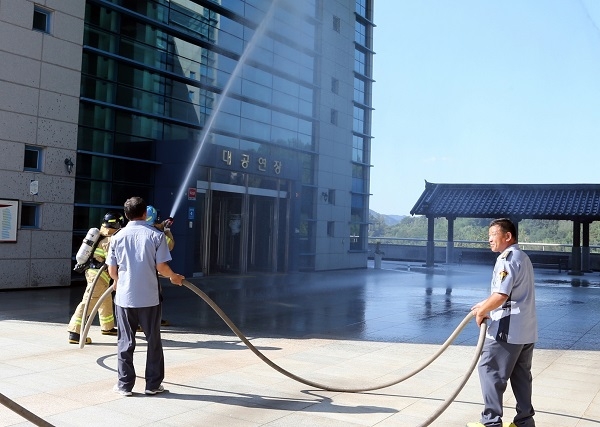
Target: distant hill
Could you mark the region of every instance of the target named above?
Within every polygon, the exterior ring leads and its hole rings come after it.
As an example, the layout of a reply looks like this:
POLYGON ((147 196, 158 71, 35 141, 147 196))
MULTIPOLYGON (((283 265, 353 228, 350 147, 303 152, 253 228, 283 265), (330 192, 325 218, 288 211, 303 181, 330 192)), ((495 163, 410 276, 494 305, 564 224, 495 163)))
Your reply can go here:
POLYGON ((380 214, 372 210, 369 211, 370 221, 373 222, 383 222, 387 226, 392 226, 397 224, 401 222, 407 215, 390 215, 380 214))

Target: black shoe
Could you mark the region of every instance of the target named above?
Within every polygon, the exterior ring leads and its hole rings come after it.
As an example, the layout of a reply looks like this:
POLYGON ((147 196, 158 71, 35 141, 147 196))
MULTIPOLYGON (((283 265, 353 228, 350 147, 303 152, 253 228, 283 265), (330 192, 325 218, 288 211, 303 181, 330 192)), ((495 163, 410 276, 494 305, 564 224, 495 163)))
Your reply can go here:
POLYGON ((169 321, 165 319, 161 319, 161 326, 170 326, 170 322, 169 321))
POLYGON ((108 330, 102 330, 101 333, 102 335, 106 335, 117 336, 118 333, 116 328, 113 327, 112 329, 108 330))
MULTIPOLYGON (((72 344, 79 344, 80 340, 80 334, 72 332, 69 332, 69 343, 72 344)), ((91 338, 87 337, 85 343, 87 344, 91 344, 92 342, 91 338)))

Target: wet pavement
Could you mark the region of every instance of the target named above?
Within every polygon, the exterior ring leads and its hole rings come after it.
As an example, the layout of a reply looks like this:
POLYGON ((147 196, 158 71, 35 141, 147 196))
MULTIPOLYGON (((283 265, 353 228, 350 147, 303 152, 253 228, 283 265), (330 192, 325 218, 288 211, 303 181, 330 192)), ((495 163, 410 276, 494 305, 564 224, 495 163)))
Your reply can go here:
MULTIPOLYGON (((299 273, 291 275, 254 275, 243 277, 213 277, 192 281, 219 305, 242 331, 253 336, 304 338, 316 337, 338 339, 441 344, 468 313, 472 305, 488 296, 492 269, 480 266, 434 268, 430 273, 419 265, 404 264, 384 261, 382 270, 351 270, 316 273, 299 273)), ((600 349, 600 275, 596 273, 585 276, 571 276, 551 270, 538 270, 536 277, 536 300, 540 327, 540 340, 536 347, 550 349, 600 349)), ((228 334, 229 330, 220 318, 200 299, 186 290, 167 285, 164 289, 165 297, 165 317, 178 326, 192 330, 228 334)), ((457 342, 475 346, 479 332, 475 327, 464 332, 457 342)))
MULTIPOLYGON (((165 383, 171 392, 153 400, 167 412, 145 413, 151 398, 127 400, 136 403, 130 412, 118 402, 124 399, 109 392, 116 379, 115 337, 100 336, 98 325, 89 331, 94 343, 82 350, 67 343, 67 323, 83 292, 84 287, 0 291, 0 392, 58 426, 77 425, 104 425, 110 411, 112 425, 240 425, 257 426, 340 425, 415 426, 428 417, 464 373, 476 344, 479 330, 472 321, 459 336, 441 367, 432 365, 416 383, 367 394, 350 394, 315 391, 292 381, 271 370, 245 348, 207 304, 189 290, 164 283, 164 316, 172 325, 163 329, 166 363, 165 383), (78 390, 86 390, 89 394, 77 398, 78 390)), ((426 357, 448 338, 476 302, 488 297, 491 266, 455 265, 425 269, 421 265, 383 261, 382 268, 289 274, 251 274, 243 276, 214 276, 189 280, 210 296, 253 343, 270 356, 275 356, 291 370, 333 381, 364 382, 397 376, 404 366, 426 357)), ((540 337, 534 358, 534 402, 538 408, 538 424, 543 427, 600 426, 600 276, 597 272, 575 277, 555 270, 536 270, 536 296, 540 337)), ((475 373, 457 400, 433 425, 460 426, 477 419, 482 405, 475 373)), ((0 405, 0 426, 27 425, 22 419, 0 405)), ((145 342, 140 338, 135 361, 139 373, 143 373, 145 342)), ((512 414, 511 395, 507 392, 507 413, 512 414)))

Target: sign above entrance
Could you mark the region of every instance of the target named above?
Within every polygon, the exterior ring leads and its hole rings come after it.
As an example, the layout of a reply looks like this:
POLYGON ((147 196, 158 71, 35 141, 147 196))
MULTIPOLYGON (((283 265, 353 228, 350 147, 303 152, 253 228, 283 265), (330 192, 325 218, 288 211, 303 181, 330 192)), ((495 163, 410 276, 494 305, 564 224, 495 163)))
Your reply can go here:
POLYGON ((228 149, 222 149, 222 160, 227 166, 231 166, 233 161, 237 161, 240 167, 245 170, 252 168, 256 172, 268 172, 275 175, 280 175, 282 170, 282 160, 270 160, 265 157, 253 154, 241 153, 238 159, 234 160, 232 150, 228 149))
POLYGON ((208 166, 212 166, 221 169, 244 173, 249 173, 258 176, 267 176, 271 178, 276 178, 298 180, 300 179, 298 166, 299 162, 297 158, 287 156, 279 150, 242 150, 234 148, 209 144, 206 148, 204 158, 208 166))
POLYGON ((195 201, 196 199, 197 192, 196 188, 191 187, 193 188, 188 188, 188 200, 191 201, 195 201))

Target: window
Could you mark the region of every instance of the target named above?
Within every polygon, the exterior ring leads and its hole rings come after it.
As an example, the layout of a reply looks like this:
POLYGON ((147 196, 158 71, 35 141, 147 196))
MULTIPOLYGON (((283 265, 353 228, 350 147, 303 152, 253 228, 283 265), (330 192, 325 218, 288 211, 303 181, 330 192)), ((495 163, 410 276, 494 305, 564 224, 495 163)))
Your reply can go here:
POLYGON ((46 33, 50 33, 50 22, 51 12, 48 10, 36 5, 34 7, 33 24, 32 29, 40 31, 46 33))
POLYGON ((328 194, 328 203, 331 204, 335 205, 335 190, 331 189, 329 189, 328 194))
POLYGON ((365 81, 356 77, 354 79, 354 91, 353 100, 360 103, 365 104, 367 103, 366 92, 366 86, 365 81))
POLYGON ((355 24, 355 42, 364 46, 366 46, 366 39, 367 41, 366 34, 366 25, 360 22, 356 21, 355 24))
POLYGON ((21 208, 21 228, 39 228, 40 205, 36 204, 26 203, 22 203, 21 208))
POLYGON ((24 156, 24 164, 23 166, 25 171, 42 171, 42 150, 40 147, 26 146, 24 156))
POLYGON ((337 125, 338 121, 338 114, 337 110, 333 109, 331 109, 331 113, 330 120, 331 124, 337 125))
POLYGON ((369 162, 365 155, 365 152, 368 152, 366 139, 360 136, 353 135, 353 145, 352 160, 356 162, 363 163, 369 162))
POLYGON ((358 164, 352 164, 352 191, 356 193, 365 193, 367 188, 366 167, 358 164))
POLYGON ((367 233, 368 233, 367 226, 363 224, 350 224, 351 233, 350 238, 350 250, 355 251, 360 251, 364 250, 365 244, 367 233))
POLYGON ((334 221, 328 221, 327 224, 327 236, 330 237, 334 237, 334 221))
POLYGON ((341 25, 341 21, 339 17, 335 16, 333 16, 333 30, 339 33, 340 33, 341 25))
POLYGON ((355 106, 353 108, 353 131, 358 132, 365 134, 366 132, 365 121, 366 113, 365 109, 355 106))
POLYGON ((359 15, 365 18, 370 19, 371 19, 371 2, 368 0, 356 0, 355 8, 355 12, 359 15))
POLYGON ((350 250, 364 250, 366 246, 366 237, 368 233, 368 225, 365 218, 366 216, 366 212, 365 208, 367 201, 367 196, 360 194, 352 194, 351 199, 351 210, 350 233, 350 250))
POLYGON ((359 50, 355 50, 354 72, 355 71, 361 74, 366 75, 367 68, 366 63, 367 60, 366 53, 359 50))
POLYGON ((339 90, 339 80, 335 78, 332 78, 331 83, 331 91, 336 94, 338 94, 339 90))

